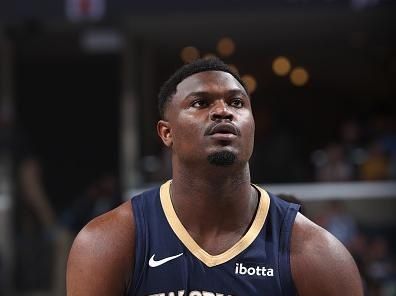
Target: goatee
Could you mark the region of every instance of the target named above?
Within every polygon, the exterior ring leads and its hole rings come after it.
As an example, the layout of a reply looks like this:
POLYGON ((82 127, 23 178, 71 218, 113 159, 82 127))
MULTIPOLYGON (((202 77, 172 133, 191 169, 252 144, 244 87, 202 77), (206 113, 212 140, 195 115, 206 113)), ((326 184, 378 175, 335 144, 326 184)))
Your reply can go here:
POLYGON ((218 166, 228 166, 233 165, 236 159, 236 155, 233 153, 229 151, 222 151, 220 152, 216 152, 212 154, 210 154, 207 158, 210 164, 212 164, 218 166))

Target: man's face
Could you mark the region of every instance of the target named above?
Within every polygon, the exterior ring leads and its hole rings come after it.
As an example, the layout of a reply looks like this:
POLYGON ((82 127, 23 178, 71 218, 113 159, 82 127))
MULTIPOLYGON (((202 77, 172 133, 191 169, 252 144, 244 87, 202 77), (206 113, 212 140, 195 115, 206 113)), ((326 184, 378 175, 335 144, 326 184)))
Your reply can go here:
POLYGON ((236 79, 229 73, 218 71, 207 71, 191 75, 178 84, 176 93, 167 105, 165 113, 166 121, 158 122, 158 133, 166 145, 171 147, 173 156, 185 163, 198 163, 206 160, 216 165, 230 165, 234 163, 247 163, 252 153, 254 138, 254 121, 251 108, 250 100, 244 89, 236 79))

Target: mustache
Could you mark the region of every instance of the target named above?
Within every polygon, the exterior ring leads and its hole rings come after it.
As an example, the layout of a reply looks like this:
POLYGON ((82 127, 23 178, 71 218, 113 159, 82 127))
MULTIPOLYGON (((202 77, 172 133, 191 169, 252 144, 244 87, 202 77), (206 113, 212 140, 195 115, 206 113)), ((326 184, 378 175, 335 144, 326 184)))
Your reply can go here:
POLYGON ((241 134, 241 132, 239 128, 233 124, 229 122, 228 123, 222 122, 212 122, 206 129, 204 135, 207 136, 211 135, 217 132, 224 132, 224 131, 240 136, 241 134))

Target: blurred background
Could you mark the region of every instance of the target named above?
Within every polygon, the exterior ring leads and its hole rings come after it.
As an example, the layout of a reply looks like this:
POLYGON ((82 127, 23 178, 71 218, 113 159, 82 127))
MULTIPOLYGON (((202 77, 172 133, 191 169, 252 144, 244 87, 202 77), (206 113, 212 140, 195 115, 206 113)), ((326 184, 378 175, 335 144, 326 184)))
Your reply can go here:
POLYGON ((66 259, 73 237, 92 218, 116 206, 136 192, 169 179, 171 170, 169 154, 156 135, 157 95, 160 85, 180 66, 199 57, 218 56, 240 73, 250 90, 256 122, 256 142, 251 167, 253 181, 284 198, 300 201, 307 216, 330 231, 346 245, 357 262, 364 281, 366 295, 396 295, 396 36, 396 2, 391 0, 356 0, 182 1, 64 0, 8 1, 0 0, 0 295, 65 295, 64 280, 66 259))

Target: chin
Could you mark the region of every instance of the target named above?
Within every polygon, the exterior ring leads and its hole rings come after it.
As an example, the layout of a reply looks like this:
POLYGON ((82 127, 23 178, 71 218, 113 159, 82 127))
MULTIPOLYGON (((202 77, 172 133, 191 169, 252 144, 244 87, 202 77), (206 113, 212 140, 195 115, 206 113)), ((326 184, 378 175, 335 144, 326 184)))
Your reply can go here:
POLYGON ((210 164, 217 166, 229 166, 233 165, 236 161, 237 160, 237 156, 234 152, 227 150, 222 150, 224 151, 220 151, 214 152, 208 155, 207 159, 210 164))

